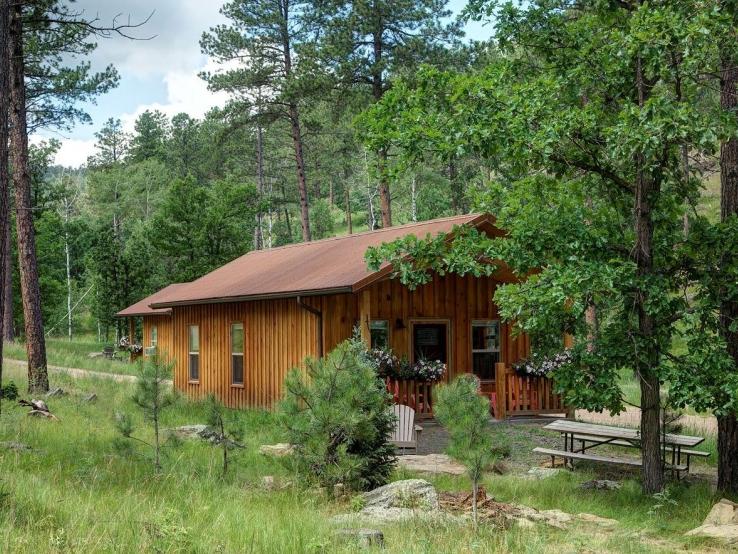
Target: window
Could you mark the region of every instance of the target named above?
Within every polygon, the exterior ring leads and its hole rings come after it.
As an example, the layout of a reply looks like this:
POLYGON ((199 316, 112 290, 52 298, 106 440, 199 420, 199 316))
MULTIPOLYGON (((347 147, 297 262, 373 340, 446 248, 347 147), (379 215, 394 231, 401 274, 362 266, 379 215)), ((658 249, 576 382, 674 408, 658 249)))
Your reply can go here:
POLYGON ((389 320, 370 320, 370 335, 371 347, 385 349, 389 348, 389 320))
POLYGON ((495 376, 495 364, 500 360, 500 344, 499 321, 474 321, 472 324, 472 357, 473 373, 478 376, 481 380, 494 380, 495 376))
POLYGON ((152 347, 156 347, 158 342, 158 334, 157 325, 156 327, 155 325, 151 327, 150 332, 150 346, 152 347))
POLYGON ((444 363, 448 364, 448 350, 447 346, 448 332, 448 328, 446 323, 413 323, 413 361, 426 360, 438 360, 444 363))
POLYGON ((200 349, 199 338, 199 327, 196 325, 191 325, 189 328, 189 381, 199 381, 199 353, 200 349))
POLYGON ((233 323, 231 326, 231 354, 232 384, 237 385, 243 385, 244 381, 244 328, 243 323, 233 323))

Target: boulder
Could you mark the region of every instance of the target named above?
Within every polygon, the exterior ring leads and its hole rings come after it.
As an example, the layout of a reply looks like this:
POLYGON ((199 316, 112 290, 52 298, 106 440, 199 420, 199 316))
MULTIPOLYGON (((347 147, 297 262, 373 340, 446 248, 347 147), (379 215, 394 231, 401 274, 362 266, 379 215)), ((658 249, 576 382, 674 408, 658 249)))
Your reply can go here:
POLYGON ((738 504, 722 498, 718 503, 714 505, 702 525, 686 533, 687 536, 697 536, 708 537, 722 540, 729 543, 738 543, 738 504))
POLYGON ((56 387, 47 392, 45 396, 48 398, 65 396, 67 394, 62 388, 58 387, 56 387))
POLYGON ((492 472, 498 475, 504 475, 509 474, 512 470, 511 465, 503 460, 498 460, 493 464, 492 468, 492 472))
POLYGON ((457 516, 440 511, 431 511, 409 508, 392 507, 388 508, 376 507, 367 507, 356 513, 343 514, 337 515, 330 519, 335 523, 345 525, 349 524, 353 525, 357 524, 370 526, 375 525, 380 525, 413 521, 420 521, 432 523, 459 523, 469 519, 462 516, 457 516))
POLYGON ((380 548, 384 546, 384 536, 381 530, 365 528, 355 528, 351 529, 342 529, 335 531, 340 540, 356 542, 360 546, 365 548, 374 547, 378 547, 380 548))
POLYGON ((581 489, 606 490, 616 490, 621 489, 622 485, 619 481, 605 480, 592 480, 582 483, 580 486, 581 489))
POLYGON ((410 479, 393 482, 363 494, 364 506, 368 508, 378 508, 382 509, 395 508, 429 511, 439 511, 438 495, 432 484, 422 479, 410 479))
POLYGON ((567 472, 567 470, 560 468, 535 467, 530 469, 527 473, 531 478, 540 479, 545 479, 553 477, 567 472))
POLYGON ((89 393, 91 394, 86 395, 82 398, 82 402, 87 403, 92 403, 96 401, 98 396, 94 393, 89 393))
POLYGON ((592 514, 584 513, 580 513, 576 515, 577 519, 584 522, 591 523, 604 528, 611 528, 617 526, 619 523, 616 519, 605 518, 592 514))
POLYGON ((286 443, 278 443, 273 445, 264 445, 260 446, 259 451, 261 454, 266 455, 277 457, 282 457, 290 455, 294 452, 294 446, 290 444, 286 443))
POLYGON ((262 479, 261 483, 263 488, 267 490, 273 490, 275 487, 275 480, 273 476, 263 476, 262 479))
POLYGON ((171 434, 181 439, 192 439, 211 440, 215 435, 214 429, 206 425, 200 424, 195 424, 193 425, 186 425, 167 430, 171 434))
POLYGON ((465 467, 448 456, 444 454, 431 454, 427 455, 405 455, 397 457, 397 464, 399 468, 425 473, 438 474, 463 475, 466 471, 465 467))

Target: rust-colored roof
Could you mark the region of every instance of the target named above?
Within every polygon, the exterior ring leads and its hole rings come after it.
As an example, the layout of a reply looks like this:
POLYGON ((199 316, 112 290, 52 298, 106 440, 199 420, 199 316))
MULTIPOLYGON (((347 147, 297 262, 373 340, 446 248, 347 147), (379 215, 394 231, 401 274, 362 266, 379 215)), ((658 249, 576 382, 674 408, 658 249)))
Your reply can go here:
POLYGON ((116 317, 130 317, 156 315, 167 315, 171 313, 171 308, 151 308, 151 303, 163 301, 169 298, 172 294, 186 283, 172 284, 122 310, 116 314, 116 317))
POLYGON ((173 294, 167 294, 165 298, 148 299, 150 305, 157 309, 180 305, 222 302, 263 298, 355 291, 389 272, 389 267, 384 267, 378 272, 372 272, 367 269, 364 255, 368 247, 382 244, 410 234, 422 238, 452 231, 456 225, 467 225, 492 227, 493 217, 488 215, 471 214, 394 227, 270 249, 250 252, 196 280, 179 286, 173 294))

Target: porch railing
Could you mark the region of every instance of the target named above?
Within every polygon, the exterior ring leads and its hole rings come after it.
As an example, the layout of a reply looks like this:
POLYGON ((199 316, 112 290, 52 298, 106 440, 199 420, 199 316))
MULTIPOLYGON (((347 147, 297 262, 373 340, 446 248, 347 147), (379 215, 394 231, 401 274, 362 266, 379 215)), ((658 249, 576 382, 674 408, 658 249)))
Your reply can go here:
POLYGON ((426 381, 404 380, 398 380, 387 378, 386 381, 388 392, 393 396, 394 404, 400 404, 409 406, 415 410, 416 416, 421 419, 433 418, 433 384, 426 381))
POLYGON ((499 419, 516 416, 555 414, 568 414, 569 410, 564 404, 561 396, 555 393, 552 380, 546 377, 523 375, 518 374, 512 367, 502 363, 497 363, 495 369, 496 400, 495 417, 499 419))

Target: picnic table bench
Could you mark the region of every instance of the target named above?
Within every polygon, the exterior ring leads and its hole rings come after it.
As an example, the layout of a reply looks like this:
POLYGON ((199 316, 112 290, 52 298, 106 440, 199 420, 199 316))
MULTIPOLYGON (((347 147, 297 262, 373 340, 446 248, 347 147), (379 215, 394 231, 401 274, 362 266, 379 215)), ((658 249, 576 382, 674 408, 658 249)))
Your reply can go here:
MULTIPOLYGON (((556 457, 561 457, 573 467, 573 460, 584 460, 621 465, 640 466, 642 461, 636 459, 587 453, 587 451, 597 446, 606 445, 640 448, 641 437, 638 430, 626 428, 565 420, 557 420, 543 427, 544 429, 558 432, 564 437, 564 450, 535 447, 534 452, 551 456, 553 465, 556 457)), ((676 434, 663 435, 662 444, 663 452, 671 454, 671 461, 664 464, 665 468, 675 472, 678 478, 682 472, 689 472, 691 457, 707 457, 710 453, 691 449, 704 441, 703 437, 676 434)))

